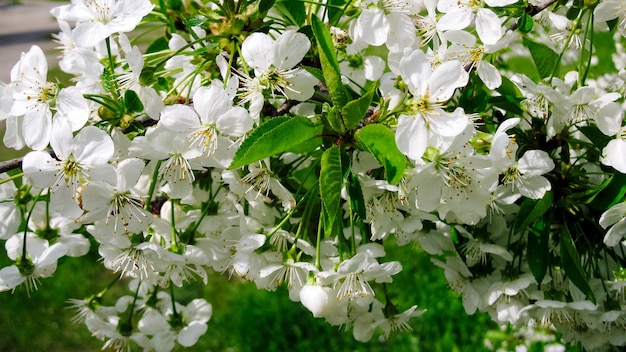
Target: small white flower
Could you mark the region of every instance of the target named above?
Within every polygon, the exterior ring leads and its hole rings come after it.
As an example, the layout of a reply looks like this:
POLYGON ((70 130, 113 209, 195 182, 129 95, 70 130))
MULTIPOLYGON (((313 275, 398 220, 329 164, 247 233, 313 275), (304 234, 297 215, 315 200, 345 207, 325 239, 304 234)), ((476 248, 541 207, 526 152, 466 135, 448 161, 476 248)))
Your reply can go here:
POLYGON ((93 47, 103 40, 115 33, 123 33, 132 31, 139 23, 143 17, 147 15, 154 7, 149 0, 73 0, 71 4, 57 7, 52 10, 51 14, 58 19, 69 22, 76 22, 76 27, 74 30, 74 39, 77 45, 85 47, 93 47))
POLYGON ((39 278, 46 278, 52 276, 56 269, 57 265, 57 260, 62 257, 67 253, 67 248, 64 244, 58 243, 49 246, 48 241, 37 237, 34 233, 17 234, 8 239, 5 244, 7 256, 16 263, 0 270, 0 291, 6 291, 10 289, 14 289, 21 284, 25 284, 28 292, 38 289, 39 278), (24 252, 23 245, 26 242, 26 249, 24 252), (26 235, 26 241, 23 239, 26 235), (22 253, 26 253, 25 257, 22 253))
POLYGON ((612 227, 607 232, 604 238, 604 242, 607 246, 611 247, 615 246, 624 238, 624 234, 626 234, 626 203, 618 203, 610 208, 602 214, 599 220, 599 224, 605 229, 612 227))

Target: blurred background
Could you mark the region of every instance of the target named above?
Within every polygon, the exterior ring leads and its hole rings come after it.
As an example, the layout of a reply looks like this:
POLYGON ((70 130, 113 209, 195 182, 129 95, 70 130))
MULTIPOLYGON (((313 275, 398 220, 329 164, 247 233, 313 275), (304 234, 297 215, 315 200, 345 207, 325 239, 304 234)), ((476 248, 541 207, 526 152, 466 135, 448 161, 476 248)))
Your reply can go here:
MULTIPOLYGON (((501 330, 484 314, 467 316, 458 297, 450 290, 440 269, 432 265, 428 257, 417 248, 407 246, 395 249, 389 256, 404 263, 404 270, 394 277, 394 284, 390 286, 390 294, 398 309, 403 310, 415 304, 428 310, 423 316, 409 321, 414 332, 394 335, 387 340, 375 336, 369 343, 361 343, 354 340, 350 331, 328 325, 323 320, 315 319, 301 304, 291 302, 286 291, 270 292, 256 290, 254 285, 227 278, 217 273, 210 274, 209 285, 193 284, 176 291, 176 299, 184 304, 197 297, 205 297, 213 306, 213 315, 207 332, 190 351, 450 351, 478 351, 495 350, 499 347, 512 351, 527 337, 518 331, 501 330)), ((41 351, 60 352, 99 351, 103 343, 91 337, 85 326, 72 324, 71 319, 76 312, 67 308, 66 300, 72 298, 82 299, 101 290, 115 278, 98 263, 97 247, 93 246, 91 252, 83 258, 63 258, 53 278, 42 280, 39 290, 28 295, 24 289, 19 288, 14 292, 0 293, 0 352, 41 351)), ((58 27, 49 10, 69 1, 0 0, 0 81, 10 83, 10 69, 33 44, 40 45, 48 57, 50 69, 47 80, 55 80, 61 75, 56 65, 58 53, 50 35, 58 31, 58 27)), ((120 283, 104 297, 104 305, 113 305, 119 296, 130 294, 125 283, 120 283)), ((11 150, 0 144, 0 161, 18 157, 28 152, 11 150)), ((3 249, 0 253, 0 268, 11 264, 3 249)), ((544 351, 544 342, 529 345, 529 351, 544 351)), ((0 136, 4 135, 4 127, 0 124, 0 136)), ((555 338, 548 333, 547 340, 555 338)))

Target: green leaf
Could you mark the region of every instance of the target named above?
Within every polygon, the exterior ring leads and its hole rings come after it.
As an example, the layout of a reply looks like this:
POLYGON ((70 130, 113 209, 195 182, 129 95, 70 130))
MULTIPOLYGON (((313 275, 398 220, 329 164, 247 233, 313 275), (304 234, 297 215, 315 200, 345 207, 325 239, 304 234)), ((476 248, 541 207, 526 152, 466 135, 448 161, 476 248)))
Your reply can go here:
POLYGON ((357 176, 350 172, 348 175, 348 183, 347 188, 350 199, 350 204, 352 208, 360 219, 365 220, 366 218, 366 207, 364 199, 360 182, 357 176))
POLYGON ((377 86, 376 84, 372 84, 367 92, 362 96, 355 100, 349 102, 343 107, 342 112, 342 116, 345 126, 350 130, 356 128, 366 115, 376 91, 377 86))
POLYGON ((167 0, 166 3, 167 8, 176 11, 178 11, 183 9, 183 5, 182 0, 167 0))
POLYGON ((553 193, 550 191, 545 193, 544 197, 538 200, 528 198, 523 201, 516 217, 514 225, 514 231, 518 233, 524 231, 538 219, 545 214, 552 204, 553 200, 553 193))
POLYGON ((547 271, 549 256, 549 244, 550 224, 543 221, 539 221, 532 227, 531 227, 528 235, 527 250, 527 260, 531 271, 538 285, 541 285, 547 271))
POLYGON ((518 30, 523 33, 528 33, 532 30, 534 22, 532 16, 526 12, 522 14, 522 16, 518 19, 517 26, 518 30))
POLYGON ((587 189, 584 191, 571 194, 570 197, 575 200, 579 203, 588 204, 594 201, 595 198, 609 185, 612 180, 612 176, 611 178, 605 179, 602 182, 592 189, 587 189))
POLYGON ((282 15, 294 25, 301 28, 304 24, 306 19, 306 10, 304 1, 292 0, 285 0, 283 1, 279 1, 274 4, 274 8, 282 15))
POLYGON ((512 113, 516 115, 522 115, 525 113, 520 106, 520 102, 524 99, 519 98, 515 98, 510 96, 497 96, 489 98, 489 102, 495 106, 512 113))
POLYGON ((284 152, 315 137, 316 135, 316 127, 308 118, 300 116, 292 117, 285 116, 273 118, 256 128, 243 142, 235 154, 234 158, 229 168, 233 169, 241 167, 262 159, 268 157, 284 152))
POLYGON ((327 1, 328 7, 327 5, 328 13, 329 23, 335 25, 337 24, 343 14, 343 8, 345 7, 346 1, 344 0, 329 0, 327 1))
POLYGON ((139 77, 139 80, 142 86, 150 86, 153 81, 154 77, 155 69, 151 67, 144 67, 139 77))
POLYGON ((473 75, 472 80, 472 84, 467 87, 463 91, 462 95, 461 95, 459 104, 464 107, 465 111, 469 113, 481 113, 487 110, 487 104, 489 101, 489 96, 484 88, 486 88, 483 82, 478 79, 477 75, 473 75))
POLYGON ((574 21, 578 16, 581 10, 581 7, 577 6, 570 6, 566 13, 566 17, 570 20, 574 21))
POLYGON ((208 20, 209 19, 205 16, 201 15, 198 15, 194 16, 187 18, 187 25, 191 27, 197 26, 201 26, 207 22, 208 20))
POLYGON ((258 5, 259 11, 262 14, 267 14, 267 13, 275 3, 275 0, 261 0, 258 5))
POLYGON ((127 90, 124 94, 124 105, 126 109, 126 112, 132 113, 135 112, 139 112, 143 111, 144 107, 137 94, 137 93, 132 90, 127 90))
POLYGON ((589 204, 592 208, 603 211, 622 201, 622 200, 626 194, 626 175, 616 172, 610 177, 610 183, 603 188, 600 192, 589 204))
POLYGON ((557 54, 552 49, 545 45, 533 41, 527 38, 523 38, 523 43, 529 50, 534 63, 541 78, 545 78, 551 75, 554 69, 558 64, 559 59, 557 54))
POLYGON ((341 118, 340 114, 337 110, 336 106, 332 106, 326 115, 326 119, 331 128, 336 132, 343 134, 346 130, 343 119, 341 118))
POLYGON ((403 176, 404 171, 406 167, 406 157, 399 150, 396 144, 394 133, 386 126, 378 124, 371 124, 359 129, 355 134, 355 138, 361 148, 371 153, 380 164, 384 166, 387 181, 391 184, 397 184, 403 176))
POLYGON ((495 90, 503 96, 508 97, 510 99, 515 98, 524 99, 523 95, 516 84, 512 82, 508 77, 502 76, 502 84, 495 90))
POLYGON ((328 89, 332 103, 342 109, 349 102, 349 96, 347 91, 341 80, 340 70, 338 61, 336 57, 335 48, 332 41, 330 33, 325 24, 316 16, 312 16, 312 29, 315 36, 319 53, 320 62, 325 83, 328 89))
POLYGON ((319 179, 320 194, 326 218, 325 226, 325 230, 327 234, 331 233, 337 219, 341 220, 341 191, 343 184, 343 176, 341 158, 341 151, 338 146, 334 145, 322 154, 321 160, 320 181, 319 179))
POLYGON ((588 125, 579 127, 579 129, 593 144, 596 147, 600 150, 604 148, 614 137, 607 136, 599 130, 596 125, 588 125))
POLYGON ((150 42, 150 44, 146 50, 146 54, 163 51, 169 49, 168 45, 168 41, 164 36, 156 38, 151 44, 150 42))
POLYGON ((582 267, 579 254, 572 239, 567 223, 564 223, 561 231, 560 250, 561 263, 564 269, 566 274, 569 278, 586 296, 590 300, 595 304, 596 301, 592 290, 590 286, 585 272, 582 267))

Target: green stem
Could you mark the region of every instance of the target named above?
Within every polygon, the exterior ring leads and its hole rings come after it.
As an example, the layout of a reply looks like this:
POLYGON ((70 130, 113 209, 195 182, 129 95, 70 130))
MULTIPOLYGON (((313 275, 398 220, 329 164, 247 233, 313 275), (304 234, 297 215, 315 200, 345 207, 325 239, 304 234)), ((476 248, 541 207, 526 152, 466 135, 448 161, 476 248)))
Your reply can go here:
POLYGON ((175 304, 174 291, 174 286, 170 279, 170 285, 169 283, 170 289, 170 294, 172 306, 172 311, 173 311, 172 315, 175 316, 177 316, 178 315, 175 304))
POLYGON ((138 298, 139 292, 141 285, 141 281, 137 282, 137 287, 135 291, 133 301, 131 305, 127 322, 126 326, 128 327, 132 327, 132 319, 134 314, 134 310, 136 306, 136 303, 138 298))
POLYGON ((177 250, 179 249, 178 245, 175 218, 175 207, 177 203, 177 200, 171 199, 170 198, 171 207, 170 211, 171 221, 171 234, 172 240, 171 238, 172 243, 172 247, 173 247, 177 250))
POLYGON ((22 255, 22 259, 25 259, 28 253, 27 252, 27 242, 28 224, 30 220, 30 218, 37 203, 40 197, 44 190, 45 189, 41 189, 33 201, 33 203, 28 213, 26 218, 24 231, 23 242, 22 255))
MULTIPOLYGON (((316 242, 316 251, 315 266, 320 270, 322 270, 321 263, 321 249, 322 229, 323 225, 322 220, 322 216, 324 215, 320 215, 318 223, 318 228, 316 242)), ((340 252, 340 257, 341 255, 341 250, 340 252)))
POLYGON ((201 223, 208 213, 211 208, 211 204, 212 204, 222 188, 221 186, 220 186, 207 202, 207 206, 205 206, 201 214, 199 219, 195 222, 194 226, 191 232, 190 243, 193 243, 193 237, 195 233, 199 227, 201 223))
POLYGON ((563 46, 563 48, 559 54, 557 60, 550 76, 550 83, 555 75, 560 65, 562 58, 564 54, 567 50, 570 44, 572 39, 576 32, 580 24, 580 21, 582 17, 583 11, 581 11, 578 15, 576 19, 574 20, 572 28, 563 46))
POLYGON ((144 209, 150 211, 152 211, 152 200, 158 179, 160 166, 161 166, 162 160, 159 160, 157 163, 153 172, 152 178, 146 201, 144 205, 144 209))
POLYGON ((10 181, 12 181, 16 179, 18 179, 24 176, 24 173, 22 172, 4 179, 1 179, 0 181, 0 185, 1 185, 10 181))
MULTIPOLYGON (((105 40, 107 52, 107 54, 109 62, 109 66, 111 73, 113 77, 115 73, 115 67, 112 52, 111 50, 110 37, 107 37, 105 40)), ((119 88, 116 79, 112 79, 115 87, 115 91, 111 93, 113 94, 115 98, 119 98, 119 88)))
POLYGON ((175 33, 176 31, 175 25, 173 21, 171 20, 171 16, 168 15, 167 11, 167 7, 164 0, 159 0, 159 8, 160 10, 163 14, 171 33, 175 33))
POLYGON ((594 30, 593 25, 594 19, 593 11, 590 11, 587 22, 585 30, 585 37, 583 41, 583 45, 580 57, 581 62, 579 72, 584 72, 582 76, 583 77, 579 76, 579 85, 582 86, 585 84, 591 65, 592 56, 593 52, 593 44, 594 30), (587 60, 585 69, 582 68, 583 60, 583 54, 587 37, 589 40, 589 47, 587 60))

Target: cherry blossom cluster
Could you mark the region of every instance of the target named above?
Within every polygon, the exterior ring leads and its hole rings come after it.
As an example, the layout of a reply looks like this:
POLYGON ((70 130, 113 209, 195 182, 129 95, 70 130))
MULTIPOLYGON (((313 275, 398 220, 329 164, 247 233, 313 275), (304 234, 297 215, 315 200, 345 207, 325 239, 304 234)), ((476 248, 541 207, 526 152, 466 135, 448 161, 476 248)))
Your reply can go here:
POLYGON ((177 345, 191 347, 206 330, 213 308, 203 297, 183 305, 175 300, 173 289, 198 279, 208 284, 208 270, 237 276, 270 291, 286 285, 290 298, 332 325, 349 327, 358 341, 411 329, 410 319, 425 313, 415 305, 403 308, 387 292, 402 291, 402 282, 391 284, 408 258, 391 258, 388 253, 391 246, 418 246, 443 270, 451 288, 461 296, 466 312, 487 311, 497 323, 558 329, 564 340, 591 349, 626 345, 626 130, 624 119, 626 84, 626 4, 621 0, 429 0, 225 1, 74 0, 51 11, 59 24, 60 69, 73 77, 64 84, 48 76, 47 57, 34 45, 11 70, 11 82, 0 82, 0 120, 6 121, 5 146, 28 151, 19 163, 3 162, 0 185, 0 237, 13 264, 0 270, 0 291, 38 288, 41 279, 52 276, 60 258, 85 256, 93 245, 104 267, 118 276, 113 284, 129 284, 131 295, 120 297, 114 307, 101 304, 110 286, 88 298, 70 300, 77 317, 108 348, 124 352, 136 344, 145 350, 170 351, 177 345), (157 35, 149 45, 136 42, 145 27, 157 35))

